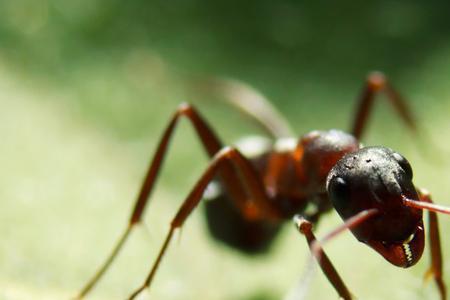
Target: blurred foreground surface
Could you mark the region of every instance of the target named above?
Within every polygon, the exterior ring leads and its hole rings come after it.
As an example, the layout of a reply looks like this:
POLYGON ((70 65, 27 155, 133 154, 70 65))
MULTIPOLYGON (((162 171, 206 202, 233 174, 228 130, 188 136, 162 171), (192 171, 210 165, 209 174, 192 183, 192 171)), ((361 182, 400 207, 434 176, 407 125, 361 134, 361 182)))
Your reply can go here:
MULTIPOLYGON (((450 46, 447 7, 425 5, 418 1, 382 1, 372 5, 346 1, 338 7, 291 1, 253 3, 192 1, 174 3, 137 1, 126 6, 118 1, 83 1, 75 3, 45 0, 0 1, 0 152, 0 233, 3 241, 0 247, 0 299, 67 299, 74 295, 102 262, 125 225, 143 176, 158 139, 170 116, 180 102, 189 101, 197 105, 225 142, 231 142, 245 134, 261 134, 224 105, 192 93, 188 88, 191 80, 210 75, 231 77, 250 83, 271 99, 300 135, 312 129, 348 128, 355 101, 368 70, 380 69, 388 74, 399 91, 405 95, 433 143, 420 150, 418 141, 408 133, 384 101, 379 101, 364 144, 393 147, 409 159, 415 172, 415 184, 429 189, 437 203, 450 205, 450 162, 449 158, 450 110, 450 46)), ((201 206, 186 223, 179 244, 175 239, 152 285, 152 299, 216 299, 269 300, 282 298, 298 281, 307 262, 308 253, 305 241, 289 222, 268 255, 250 258, 222 247, 207 237, 201 206)), ((122 254, 89 299, 123 299, 144 279, 178 205, 207 165, 206 158, 188 122, 181 122, 151 205, 145 218, 148 229, 138 228, 122 254)), ((394 268, 367 247, 359 243, 348 233, 327 246, 327 252, 353 293, 363 299, 438 299, 433 283, 422 288, 422 276, 429 264, 428 251, 417 266, 407 270, 394 268)), ((336 299, 335 291, 317 270, 307 299, 336 299)), ((318 236, 341 223, 333 211, 320 222, 318 236)), ((444 255, 450 251, 450 241, 445 234, 450 228, 450 220, 442 216, 441 225, 444 255)), ((450 264, 445 263, 445 282, 450 285, 450 264)))

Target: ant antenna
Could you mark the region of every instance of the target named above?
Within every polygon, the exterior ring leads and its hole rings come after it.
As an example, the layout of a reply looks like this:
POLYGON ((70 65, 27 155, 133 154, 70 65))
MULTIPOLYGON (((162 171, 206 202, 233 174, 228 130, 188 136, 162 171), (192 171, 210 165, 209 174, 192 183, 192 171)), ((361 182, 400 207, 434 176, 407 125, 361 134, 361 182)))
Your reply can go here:
POLYGON ((402 196, 404 204, 407 206, 419 209, 425 209, 430 211, 442 213, 450 215, 450 208, 435 204, 427 202, 419 201, 410 199, 404 196, 402 196))

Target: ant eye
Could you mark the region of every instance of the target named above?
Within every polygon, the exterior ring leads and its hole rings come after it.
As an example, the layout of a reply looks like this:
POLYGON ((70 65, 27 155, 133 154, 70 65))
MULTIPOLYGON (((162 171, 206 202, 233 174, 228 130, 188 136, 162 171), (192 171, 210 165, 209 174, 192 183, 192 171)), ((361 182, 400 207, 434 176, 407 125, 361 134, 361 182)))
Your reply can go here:
POLYGON ((349 194, 349 187, 347 183, 342 177, 336 176, 331 179, 328 188, 328 192, 330 196, 332 202, 334 203, 335 207, 345 207, 348 202, 349 194))
POLYGON ((407 160, 407 159, 398 153, 393 153, 393 156, 400 166, 404 171, 406 175, 409 179, 412 179, 413 175, 413 172, 411 166, 407 160))

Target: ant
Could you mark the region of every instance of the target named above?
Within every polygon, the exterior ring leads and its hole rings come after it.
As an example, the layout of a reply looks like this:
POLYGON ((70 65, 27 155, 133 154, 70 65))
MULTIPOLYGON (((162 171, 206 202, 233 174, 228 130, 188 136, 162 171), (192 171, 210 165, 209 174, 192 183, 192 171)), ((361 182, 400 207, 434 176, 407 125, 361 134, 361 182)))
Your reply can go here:
MULTIPOLYGON (((247 93, 247 97, 232 102, 270 134, 275 141, 247 138, 246 143, 253 151, 241 151, 234 147, 224 146, 207 122, 193 106, 183 103, 173 115, 161 138, 146 175, 126 229, 106 261, 78 295, 79 299, 87 295, 111 264, 135 226, 140 223, 164 159, 172 135, 180 118, 185 117, 191 122, 211 160, 208 166, 180 207, 172 221, 164 242, 145 281, 128 299, 135 299, 144 289, 149 288, 176 229, 181 228, 186 220, 202 199, 206 197, 206 216, 210 231, 215 238, 235 248, 248 253, 262 252, 268 247, 285 220, 293 219, 297 228, 305 237, 310 249, 328 280, 342 299, 349 300, 353 297, 322 248, 323 243, 333 238, 348 228, 358 240, 374 249, 393 265, 407 268, 418 262, 424 250, 424 231, 422 209, 429 211, 429 240, 431 252, 431 266, 426 275, 433 277, 438 287, 441 300, 446 300, 446 286, 442 279, 442 256, 436 211, 450 215, 450 209, 433 204, 429 193, 422 189, 416 189, 412 182, 413 173, 410 164, 403 156, 391 149, 379 146, 371 147, 362 147, 359 142, 364 132, 376 95, 381 92, 385 93, 389 102, 411 131, 417 132, 416 123, 406 103, 391 85, 382 73, 374 72, 368 76, 358 103, 350 134, 339 130, 313 131, 297 139, 293 138, 286 123, 263 97, 255 93, 247 93), (326 212, 334 208, 345 222, 318 242, 312 231, 312 226, 326 212)), ((245 87, 222 82, 222 88, 233 94, 241 89, 245 94, 245 87)))

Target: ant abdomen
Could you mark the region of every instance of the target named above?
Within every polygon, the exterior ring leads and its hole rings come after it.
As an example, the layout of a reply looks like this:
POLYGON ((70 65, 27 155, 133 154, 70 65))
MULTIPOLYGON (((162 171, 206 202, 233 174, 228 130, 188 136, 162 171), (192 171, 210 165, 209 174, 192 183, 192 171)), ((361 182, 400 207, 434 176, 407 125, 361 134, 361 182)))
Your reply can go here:
POLYGON ((237 208, 233 204, 226 192, 224 191, 205 201, 205 214, 208 230, 216 240, 225 244, 244 253, 250 254, 267 253, 281 227, 281 223, 275 223, 262 220, 258 220, 250 221, 244 218, 237 208))

